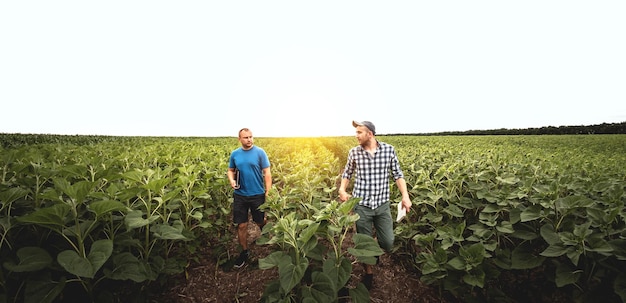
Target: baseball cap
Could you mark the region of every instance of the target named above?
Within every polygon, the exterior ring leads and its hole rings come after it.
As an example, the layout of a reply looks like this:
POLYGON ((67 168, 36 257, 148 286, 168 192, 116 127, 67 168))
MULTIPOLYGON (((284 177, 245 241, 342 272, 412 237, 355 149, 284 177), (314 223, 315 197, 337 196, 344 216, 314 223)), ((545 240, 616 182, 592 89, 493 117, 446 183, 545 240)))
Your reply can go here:
POLYGON ((356 128, 358 126, 363 126, 367 127, 375 136, 376 132, 375 127, 373 123, 369 121, 362 121, 360 122, 356 121, 352 121, 352 125, 356 128))

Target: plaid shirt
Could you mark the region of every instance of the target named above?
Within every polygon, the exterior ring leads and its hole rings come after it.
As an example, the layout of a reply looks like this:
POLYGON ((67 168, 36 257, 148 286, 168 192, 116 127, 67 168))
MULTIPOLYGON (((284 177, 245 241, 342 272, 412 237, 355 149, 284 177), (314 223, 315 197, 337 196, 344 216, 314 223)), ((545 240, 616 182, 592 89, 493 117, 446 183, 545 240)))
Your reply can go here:
POLYGON ((358 204, 374 209, 389 201, 390 197, 389 174, 391 172, 393 176, 394 180, 404 177, 400 167, 397 155, 393 146, 382 142, 377 142, 377 148, 373 156, 360 146, 356 146, 349 151, 347 162, 342 177, 349 180, 356 171, 356 176, 352 196, 364 198, 358 204))

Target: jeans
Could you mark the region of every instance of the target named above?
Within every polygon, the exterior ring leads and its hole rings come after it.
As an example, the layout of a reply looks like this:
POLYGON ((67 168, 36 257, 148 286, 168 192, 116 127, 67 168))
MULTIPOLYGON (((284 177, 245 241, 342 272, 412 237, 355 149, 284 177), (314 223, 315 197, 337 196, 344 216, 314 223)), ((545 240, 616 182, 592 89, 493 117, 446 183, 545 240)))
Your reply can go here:
POLYGON ((393 223, 390 210, 390 202, 386 202, 375 209, 360 205, 355 206, 355 211, 360 217, 356 224, 357 233, 371 235, 369 236, 374 236, 372 227, 374 227, 376 232, 376 237, 381 248, 388 252, 390 252, 393 247, 394 238, 393 223))

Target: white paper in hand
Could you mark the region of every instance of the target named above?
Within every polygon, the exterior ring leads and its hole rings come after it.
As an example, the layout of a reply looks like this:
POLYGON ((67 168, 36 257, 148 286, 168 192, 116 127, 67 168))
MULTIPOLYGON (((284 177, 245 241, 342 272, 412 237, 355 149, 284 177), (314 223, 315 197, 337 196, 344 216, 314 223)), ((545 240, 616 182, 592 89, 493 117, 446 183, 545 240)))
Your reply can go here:
POLYGON ((400 222, 406 215, 406 210, 403 206, 402 202, 399 202, 398 204, 398 208, 396 222, 400 222))

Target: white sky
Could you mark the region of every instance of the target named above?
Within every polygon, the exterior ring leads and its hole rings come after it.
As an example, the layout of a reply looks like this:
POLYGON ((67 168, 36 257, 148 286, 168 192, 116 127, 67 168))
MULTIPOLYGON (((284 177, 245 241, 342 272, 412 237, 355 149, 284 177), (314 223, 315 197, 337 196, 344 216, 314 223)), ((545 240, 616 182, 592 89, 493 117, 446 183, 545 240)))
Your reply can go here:
POLYGON ((0 1, 0 133, 22 133, 175 136, 235 136, 241 127, 251 127, 255 136, 319 136, 354 135, 351 120, 371 120, 380 134, 414 133, 626 122, 626 1, 552 1, 548 0, 502 1, 138 1, 0 1))

